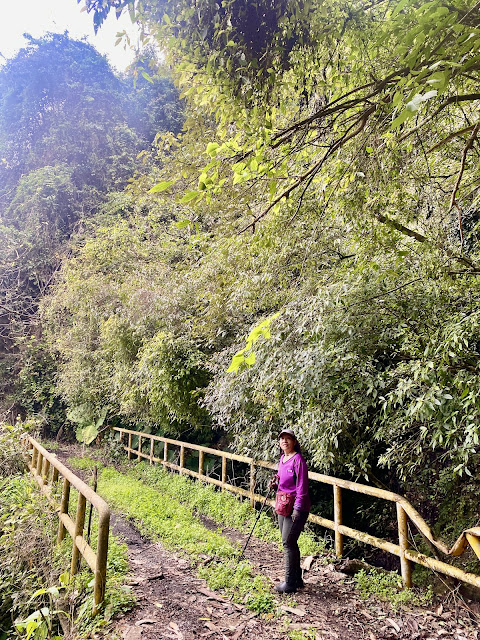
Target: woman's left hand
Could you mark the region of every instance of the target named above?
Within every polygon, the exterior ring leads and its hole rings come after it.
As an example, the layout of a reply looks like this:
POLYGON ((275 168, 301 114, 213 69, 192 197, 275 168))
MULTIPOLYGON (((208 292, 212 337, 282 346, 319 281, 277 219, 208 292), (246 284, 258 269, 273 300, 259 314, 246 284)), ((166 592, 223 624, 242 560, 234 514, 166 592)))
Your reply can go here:
POLYGON ((294 509, 291 516, 292 518, 292 520, 294 523, 296 519, 300 516, 300 512, 294 509))

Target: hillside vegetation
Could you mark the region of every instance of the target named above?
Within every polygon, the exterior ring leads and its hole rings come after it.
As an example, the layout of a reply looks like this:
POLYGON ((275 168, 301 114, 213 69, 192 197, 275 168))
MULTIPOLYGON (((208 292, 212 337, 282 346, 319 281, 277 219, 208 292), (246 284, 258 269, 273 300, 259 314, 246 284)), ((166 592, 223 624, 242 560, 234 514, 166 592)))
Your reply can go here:
MULTIPOLYGON (((1 261, 5 408, 40 416, 53 434, 63 422, 82 438, 92 439, 104 424, 119 424, 199 442, 226 442, 237 451, 261 458, 274 458, 279 427, 294 427, 314 470, 368 481, 407 494, 444 536, 453 538, 477 518, 479 455, 480 260, 478 243, 479 195, 480 9, 474 0, 315 1, 191 1, 84 0, 98 28, 110 10, 127 10, 143 29, 145 42, 161 48, 183 101, 183 128, 178 123, 180 108, 156 74, 154 54, 137 71, 140 95, 132 89, 125 101, 113 99, 119 81, 98 61, 111 97, 103 102, 90 72, 90 89, 72 82, 86 109, 67 113, 68 95, 48 106, 30 101, 25 139, 12 137, 12 105, 0 90, 0 146, 2 163, 1 230, 10 244, 1 261), (92 137, 82 136, 85 149, 62 133, 79 120, 92 137), (149 113, 162 113, 153 139, 149 113), (63 140, 72 140, 78 159, 63 140), (174 106, 161 110, 159 99, 174 106)), ((31 63, 42 49, 58 42, 56 37, 35 44, 0 71, 0 86, 8 82, 10 100, 25 93, 26 80, 14 68, 31 63)), ((71 42, 66 48, 79 63, 90 58, 71 42)))

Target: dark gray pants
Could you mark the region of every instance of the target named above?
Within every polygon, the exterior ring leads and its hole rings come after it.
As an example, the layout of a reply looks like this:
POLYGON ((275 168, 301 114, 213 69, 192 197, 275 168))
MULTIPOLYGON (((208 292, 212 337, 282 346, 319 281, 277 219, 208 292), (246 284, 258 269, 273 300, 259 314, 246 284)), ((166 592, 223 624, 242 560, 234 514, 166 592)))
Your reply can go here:
POLYGON ((291 516, 287 517, 278 515, 278 521, 281 534, 285 560, 285 582, 290 586, 297 586, 302 576, 300 565, 300 551, 298 545, 298 539, 300 534, 303 530, 308 517, 308 512, 300 512, 297 518, 293 521, 291 516))

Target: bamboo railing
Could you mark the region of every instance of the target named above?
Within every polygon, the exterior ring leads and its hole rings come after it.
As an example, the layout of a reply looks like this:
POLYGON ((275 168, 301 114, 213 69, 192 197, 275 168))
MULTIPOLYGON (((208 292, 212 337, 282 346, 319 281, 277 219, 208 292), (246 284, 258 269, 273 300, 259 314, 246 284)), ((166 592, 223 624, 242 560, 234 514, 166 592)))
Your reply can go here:
POLYGON ((53 455, 45 449, 32 437, 28 437, 27 442, 31 450, 31 457, 28 462, 29 469, 53 508, 58 512, 59 518, 57 540, 59 544, 64 538, 67 531, 70 535, 73 542, 72 548, 71 571, 72 576, 77 573, 79 566, 80 554, 94 573, 94 614, 104 599, 106 580, 110 511, 106 502, 53 455), (98 531, 97 552, 93 550, 83 535, 87 501, 98 511, 98 531), (75 520, 71 518, 68 512, 71 486, 78 490, 78 499, 75 520), (60 506, 52 495, 52 487, 58 482, 60 477, 64 478, 60 506))
MULTIPOLYGON (((407 587, 412 586, 412 563, 418 564, 471 585, 480 589, 480 576, 474 574, 412 549, 409 540, 408 523, 411 522, 427 541, 446 556, 461 556, 469 545, 480 559, 480 527, 474 527, 463 532, 451 549, 435 538, 428 524, 409 502, 401 495, 382 489, 309 471, 309 480, 332 486, 334 503, 334 521, 315 514, 308 515, 310 521, 334 531, 336 556, 342 557, 344 536, 352 538, 390 553, 399 557, 403 584, 407 587), (343 525, 342 490, 352 491, 396 504, 398 544, 343 525)), ((151 465, 158 463, 169 469, 201 480, 249 499, 252 506, 257 502, 263 502, 265 498, 255 492, 257 469, 262 468, 277 471, 277 465, 224 451, 131 430, 115 427, 114 431, 118 432, 120 440, 130 459, 134 458, 148 460, 151 465), (249 490, 229 483, 227 477, 227 460, 237 461, 246 464, 249 468, 249 490), (219 479, 205 475, 205 453, 221 459, 221 475, 219 479), (198 451, 198 472, 185 467, 185 451, 198 451), (163 443, 163 455, 160 459, 154 455, 155 442, 163 443), (174 448, 179 454, 179 465, 169 460, 169 453, 174 448), (139 439, 136 448, 131 447, 134 436, 139 439), (143 450, 145 442, 149 442, 148 453, 143 450), (126 435, 127 443, 123 442, 126 435)), ((269 499, 268 504, 274 507, 274 501, 269 499)))

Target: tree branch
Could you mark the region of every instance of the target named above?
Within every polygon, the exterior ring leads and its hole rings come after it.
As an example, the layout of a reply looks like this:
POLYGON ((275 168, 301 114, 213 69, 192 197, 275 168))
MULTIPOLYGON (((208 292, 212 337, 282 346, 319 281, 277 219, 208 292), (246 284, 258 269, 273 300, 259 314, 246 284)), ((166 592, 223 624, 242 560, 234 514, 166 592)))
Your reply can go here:
POLYGON ((458 137, 473 130, 476 125, 473 125, 463 128, 452 133, 433 146, 429 148, 426 152, 427 154, 437 149, 456 137, 458 137))
POLYGON ((422 277, 418 277, 413 279, 395 287, 395 288, 388 290, 376 295, 356 301, 351 304, 346 308, 351 308, 359 304, 372 301, 390 294, 402 289, 414 283, 423 279, 422 277))
POLYGON ((391 227, 395 229, 403 234, 413 238, 419 242, 427 242, 427 237, 407 227, 395 220, 387 217, 382 214, 374 214, 378 221, 391 227))
POLYGON ((473 94, 467 94, 456 96, 451 96, 441 104, 433 114, 429 116, 412 129, 408 131, 399 138, 399 142, 402 142, 434 118, 446 107, 451 104, 468 101, 480 100, 480 93, 473 94))
POLYGON ((448 271, 449 276, 450 275, 480 275, 480 270, 452 270, 448 271))
POLYGON ((250 223, 239 232, 241 234, 256 224, 261 219, 267 215, 270 210, 284 198, 286 198, 299 186, 306 180, 317 173, 329 156, 351 139, 358 135, 365 127, 369 117, 376 109, 376 105, 373 105, 364 112, 359 120, 357 120, 358 126, 353 132, 349 133, 354 125, 351 126, 343 136, 332 145, 319 161, 312 166, 294 182, 291 186, 286 189, 260 214, 250 223))
POLYGON ((480 120, 475 126, 470 137, 467 142, 463 150, 460 170, 457 179, 455 186, 453 190, 451 198, 449 212, 456 204, 456 195, 461 182, 462 177, 465 169, 466 159, 468 152, 472 147, 475 140, 478 132, 480 128, 480 120))
MULTIPOLYGON (((403 234, 413 238, 419 242, 430 242, 427 237, 386 216, 382 214, 375 214, 375 216, 378 221, 391 227, 403 234)), ((463 256, 459 256, 450 250, 440 246, 436 245, 439 250, 444 250, 447 255, 458 262, 467 266, 471 269, 468 273, 473 273, 476 271, 480 271, 480 267, 468 259, 463 256)))
POLYGON ((310 116, 302 120, 297 122, 275 135, 272 140, 273 141, 272 148, 275 148, 287 140, 290 134, 317 120, 337 112, 346 110, 367 101, 376 96, 394 79, 405 75, 410 72, 410 68, 406 67, 390 74, 381 81, 374 81, 355 88, 333 101, 310 116), (345 102, 346 98, 359 91, 373 86, 376 88, 365 96, 345 102))

